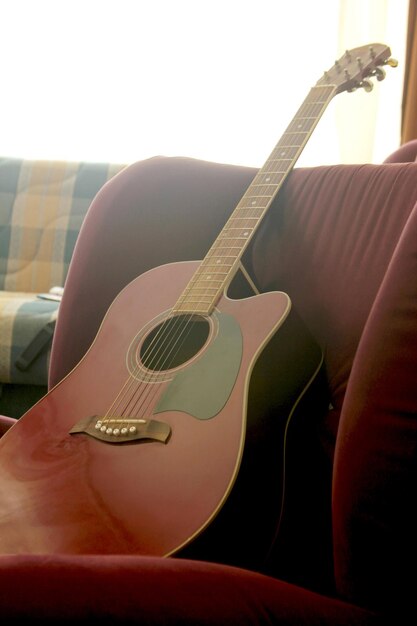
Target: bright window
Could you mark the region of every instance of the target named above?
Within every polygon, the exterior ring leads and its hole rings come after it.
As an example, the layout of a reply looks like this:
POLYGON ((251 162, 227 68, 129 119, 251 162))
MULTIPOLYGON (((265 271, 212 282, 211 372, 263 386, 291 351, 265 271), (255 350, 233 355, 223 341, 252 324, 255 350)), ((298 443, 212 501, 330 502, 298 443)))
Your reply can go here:
MULTIPOLYGON (((407 0, 314 0, 35 0, 0 0, 2 86, 0 130, 2 156, 107 161, 126 163, 156 155, 179 155, 246 165, 261 166, 311 87, 346 49, 377 41, 390 45, 393 55, 403 64, 407 0)), ((403 66, 394 70, 388 69, 386 80, 376 85, 372 93, 339 94, 325 113, 299 162, 304 165, 338 162, 379 161, 398 146, 403 66)))

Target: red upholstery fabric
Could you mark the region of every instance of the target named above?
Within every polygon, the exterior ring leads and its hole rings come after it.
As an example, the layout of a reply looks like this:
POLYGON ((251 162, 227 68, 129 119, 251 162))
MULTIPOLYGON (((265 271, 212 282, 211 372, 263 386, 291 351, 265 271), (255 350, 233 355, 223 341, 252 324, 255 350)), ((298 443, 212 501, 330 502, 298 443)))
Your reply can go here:
POLYGON ((385 159, 384 163, 401 163, 417 161, 417 138, 416 140, 412 140, 402 145, 385 159))
POLYGON ((281 289, 290 295, 295 306, 306 321, 325 351, 325 364, 334 410, 330 412, 327 426, 330 438, 329 451, 333 450, 339 416, 356 348, 370 309, 405 223, 417 199, 416 181, 417 165, 394 165, 338 166, 295 170, 280 194, 278 204, 268 215, 254 246, 253 263, 257 279, 262 289, 281 289))
POLYGON ((354 602, 372 606, 380 610, 390 610, 398 616, 402 611, 406 616, 415 606, 417 547, 417 512, 415 500, 417 480, 417 204, 403 233, 370 315, 360 343, 343 408, 337 443, 334 474, 334 535, 336 576, 339 592, 354 602))
POLYGON ((60 624, 129 624, 175 626, 180 625, 276 626, 280 625, 291 626, 369 626, 382 624, 382 620, 369 612, 334 599, 326 598, 274 579, 238 569, 212 564, 178 560, 120 556, 110 557, 84 556, 2 556, 0 560, 0 603, 2 620, 9 625, 25 623, 60 624))
POLYGON ((2 436, 16 421, 15 419, 7 416, 4 416, 0 415, 0 436, 2 436))
MULTIPOLYGON (((405 612, 398 607, 413 597, 404 566, 415 561, 415 515, 410 508, 415 491, 416 342, 414 334, 416 315, 416 217, 412 212, 417 199, 417 163, 295 169, 268 214, 244 262, 262 290, 277 289, 288 291, 296 308, 322 346, 333 408, 319 428, 331 461, 337 441, 333 497, 336 580, 338 600, 275 579, 239 569, 196 561, 113 556, 109 557, 20 555, 0 556, 0 611, 9 624, 20 619, 59 623, 106 622, 156 624, 294 624, 346 625, 406 623, 405 612), (391 618, 396 608, 402 614, 400 623, 391 618)), ((116 176, 96 197, 82 228, 69 273, 55 335, 51 360, 50 385, 54 385, 77 363, 90 344, 111 301, 126 283, 151 267, 172 261, 202 258, 252 178, 256 170, 178 158, 156 158, 133 165, 116 176)), ((330 506, 330 494, 296 526, 296 534, 308 529, 314 516, 327 532, 326 508, 330 506)), ((315 575, 320 580, 327 563, 320 550, 315 575)), ((300 467, 307 477, 314 473, 308 459, 300 458, 300 467)))

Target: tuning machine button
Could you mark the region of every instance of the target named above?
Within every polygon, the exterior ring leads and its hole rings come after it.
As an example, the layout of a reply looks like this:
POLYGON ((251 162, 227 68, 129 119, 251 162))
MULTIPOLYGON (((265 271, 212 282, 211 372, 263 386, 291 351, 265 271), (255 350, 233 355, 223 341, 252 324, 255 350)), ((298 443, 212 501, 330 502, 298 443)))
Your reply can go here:
POLYGON ((363 80, 360 85, 366 92, 368 92, 372 91, 373 87, 373 83, 371 81, 367 80, 363 80))
POLYGON ((386 77, 386 73, 384 69, 380 67, 377 67, 374 72, 376 77, 378 81, 382 81, 386 77))

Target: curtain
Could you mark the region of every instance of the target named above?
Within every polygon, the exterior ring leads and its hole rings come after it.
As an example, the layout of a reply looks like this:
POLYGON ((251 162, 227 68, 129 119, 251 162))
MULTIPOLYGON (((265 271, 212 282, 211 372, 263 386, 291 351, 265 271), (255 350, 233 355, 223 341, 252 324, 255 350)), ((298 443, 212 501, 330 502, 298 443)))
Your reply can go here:
POLYGON ((407 41, 404 82, 402 108, 401 143, 417 138, 417 0, 409 0, 409 7, 407 41))
POLYGON ((338 35, 339 51, 372 42, 382 43, 389 46, 393 57, 400 62, 397 68, 386 68, 386 79, 381 83, 373 80, 374 87, 371 95, 360 90, 352 97, 348 94, 343 94, 336 102, 337 129, 339 140, 341 162, 371 162, 380 163, 401 144, 401 103, 402 99, 407 22, 408 0, 339 0, 339 30, 338 35))

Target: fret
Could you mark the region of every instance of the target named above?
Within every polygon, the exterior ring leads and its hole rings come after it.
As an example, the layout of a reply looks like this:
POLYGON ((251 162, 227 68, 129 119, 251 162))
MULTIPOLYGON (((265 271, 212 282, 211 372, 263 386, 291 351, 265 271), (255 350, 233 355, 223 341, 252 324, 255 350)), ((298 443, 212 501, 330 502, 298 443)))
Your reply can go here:
POLYGON ((298 119, 300 117, 305 117, 316 118, 318 113, 319 115, 320 113, 322 108, 321 103, 309 103, 304 105, 302 109, 300 110, 300 114, 295 117, 294 119, 298 119))
POLYGON ((287 135, 290 132, 294 132, 294 130, 299 130, 303 132, 309 132, 312 126, 315 122, 315 120, 306 118, 299 118, 298 120, 294 120, 287 128, 286 131, 287 135))
POLYGON ((300 147, 296 144, 292 143, 285 143, 284 140, 287 141, 288 138, 284 135, 281 140, 276 146, 271 154, 271 155, 267 162, 269 162, 279 149, 287 151, 292 149, 294 151, 294 155, 291 156, 294 157, 296 153, 296 150, 300 147))
POLYGON ((213 252, 213 255, 207 255, 206 260, 202 262, 201 266, 199 267, 211 267, 215 267, 219 265, 217 264, 223 264, 223 265, 231 267, 233 264, 235 260, 235 256, 229 255, 225 255, 222 257, 218 259, 213 263, 210 263, 211 257, 211 256, 215 256, 215 252, 213 252), (223 262, 223 259, 232 259, 232 262, 223 262))
POLYGON ((228 273, 226 270, 226 272, 222 270, 218 271, 211 271, 207 270, 206 273, 202 266, 201 265, 202 271, 199 278, 200 279, 208 279, 209 276, 210 280, 212 276, 217 277, 222 275, 226 275, 228 273))
POLYGON ((233 242, 241 241, 245 241, 249 238, 247 237, 241 236, 243 237, 237 236, 233 237, 228 237, 224 235, 221 235, 222 242, 223 241, 235 241, 233 242))
POLYGON ((208 301, 208 303, 211 299, 211 296, 202 294, 202 295, 194 297, 189 295, 186 296, 187 301, 190 302, 201 302, 208 301))
MULTIPOLYGON (((258 218, 253 216, 249 216, 247 217, 233 217, 229 220, 228 224, 231 224, 233 222, 242 221, 246 223, 247 222, 250 220, 255 220, 256 223, 258 220, 258 218)), ((243 226, 241 227, 237 227, 240 228, 244 228, 243 226)), ((234 228, 232 225, 231 228, 234 228)), ((227 226, 228 228, 230 227, 228 226, 227 226)), ((253 227, 248 227, 251 228, 253 227)))
POLYGON ((275 159, 270 159, 269 162, 277 162, 282 164, 287 163, 289 167, 292 164, 293 160, 293 158, 286 156, 285 155, 287 154, 286 151, 282 151, 286 153, 279 158, 275 159))
POLYGON ((259 219, 263 216, 264 212, 264 209, 260 208, 259 207, 254 209, 253 207, 239 207, 234 211, 241 213, 242 213, 242 217, 239 219, 250 219, 255 218, 258 223, 259 219))
POLYGON ((214 284, 206 286, 206 281, 200 280, 195 282, 187 293, 184 290, 184 294, 188 299, 192 299, 193 295, 195 294, 194 287, 198 289, 199 288, 204 289, 203 297, 208 298, 212 297, 213 294, 208 294, 206 288, 218 290, 223 284, 223 278, 214 278, 210 279, 210 283, 214 284), (199 285, 199 283, 204 283, 204 285, 199 285))
POLYGON ((207 294, 207 296, 212 296, 216 294, 217 292, 217 288, 209 287, 208 288, 205 284, 204 287, 188 287, 188 291, 187 292, 187 288, 183 293, 184 298, 187 298, 189 293, 193 293, 194 294, 198 291, 200 290, 204 292, 204 294, 207 294), (212 292, 211 294, 207 293, 210 289, 212 292))
POLYGON ((298 115, 289 125, 289 127, 297 121, 300 120, 306 120, 310 121, 311 120, 315 121, 316 120, 316 116, 312 116, 298 115))
POLYGON ((181 313, 193 315, 208 315, 212 307, 207 305, 198 307, 194 305, 189 305, 185 302, 181 303, 177 303, 172 310, 173 313, 181 313))
POLYGON ((178 303, 175 308, 175 312, 186 312, 192 314, 200 313, 205 314, 210 306, 210 302, 201 300, 197 299, 189 299, 185 301, 178 303))
MULTIPOLYGON (((226 246, 228 247, 224 249, 228 251, 226 252, 233 252, 233 250, 241 251, 241 247, 239 246, 226 246)), ((219 248, 217 246, 216 249, 213 251, 217 252, 219 248)), ((221 242, 218 242, 218 246, 219 244, 221 242)))
POLYGON ((280 162, 280 160, 278 159, 272 159, 267 162, 262 169, 262 173, 274 174, 281 175, 282 180, 284 178, 284 174, 283 172, 276 169, 276 164, 280 162))
POLYGON ((200 266, 206 273, 207 274, 214 275, 227 275, 232 267, 236 260, 235 256, 233 263, 226 265, 228 266, 209 264, 205 264, 205 263, 200 266), (221 268, 225 269, 221 271, 216 273, 212 270, 215 269, 219 269, 217 268, 221 268))
POLYGON ((260 192, 261 191, 266 193, 258 194, 260 197, 264 197, 273 195, 276 190, 276 185, 272 185, 267 183, 255 183, 254 182, 253 187, 259 188, 260 192))
POLYGON ((241 239, 246 239, 250 235, 254 228, 229 228, 220 236, 222 241, 228 240, 241 239))
MULTIPOLYGON (((225 227, 223 232, 227 233, 229 235, 233 231, 241 231, 241 234, 248 232, 253 230, 254 226, 247 223, 247 221, 251 217, 245 218, 241 217, 239 218, 231 218, 227 223, 225 227), (240 225, 234 223, 239 219, 240 225)), ((252 218, 253 220, 253 215, 252 218)))
POLYGON ((285 131, 285 136, 290 135, 304 135, 308 134, 308 131, 298 130, 290 131, 292 130, 289 130, 285 131))
MULTIPOLYGON (((298 131, 300 132, 286 132, 286 136, 291 135, 294 142, 300 146, 304 143, 305 139, 309 136, 310 133, 306 131, 305 133, 298 131)), ((278 149, 281 149, 280 145, 278 149)))
MULTIPOLYGON (((293 160, 296 156, 297 152, 299 148, 299 145, 291 144, 279 144, 274 151, 274 156, 278 149, 281 151, 281 155, 288 155, 289 160, 293 160), (292 151, 295 154, 291 154, 292 151)), ((273 159, 268 159, 268 163, 273 159)), ((276 159, 279 160, 283 160, 281 159, 276 159)))
MULTIPOLYGON (((217 258, 214 262, 209 262, 212 260, 211 257, 207 257, 207 261, 203 261, 203 262, 200 267, 210 268, 211 267, 216 268, 221 267, 230 268, 233 264, 235 260, 235 256, 231 256, 229 255, 221 258, 217 258), (224 257, 225 258, 232 259, 232 261, 223 262, 224 257)), ((212 256, 215 256, 214 252, 212 256)))
MULTIPOLYGON (((210 264, 214 268, 212 272, 206 264, 206 260, 204 260, 196 272, 195 275, 196 280, 203 280, 201 279, 207 280, 208 277, 218 276, 220 274, 225 270, 227 273, 227 268, 222 266, 222 264, 210 264), (220 271, 214 271, 218 269, 220 271)), ((234 259, 235 261, 235 256, 234 259)))
MULTIPOLYGON (((272 183, 276 185, 281 183, 283 179, 282 173, 273 170, 266 172, 263 169, 263 172, 258 174, 255 180, 259 180, 260 182, 259 184, 272 183)), ((254 183, 254 185, 255 185, 259 183, 254 183)))
POLYGON ((266 207, 267 205, 267 201, 266 203, 265 198, 254 200, 253 197, 243 197, 239 204, 240 207, 243 208, 248 209, 252 209, 252 208, 256 210, 256 208, 261 209, 266 207))

